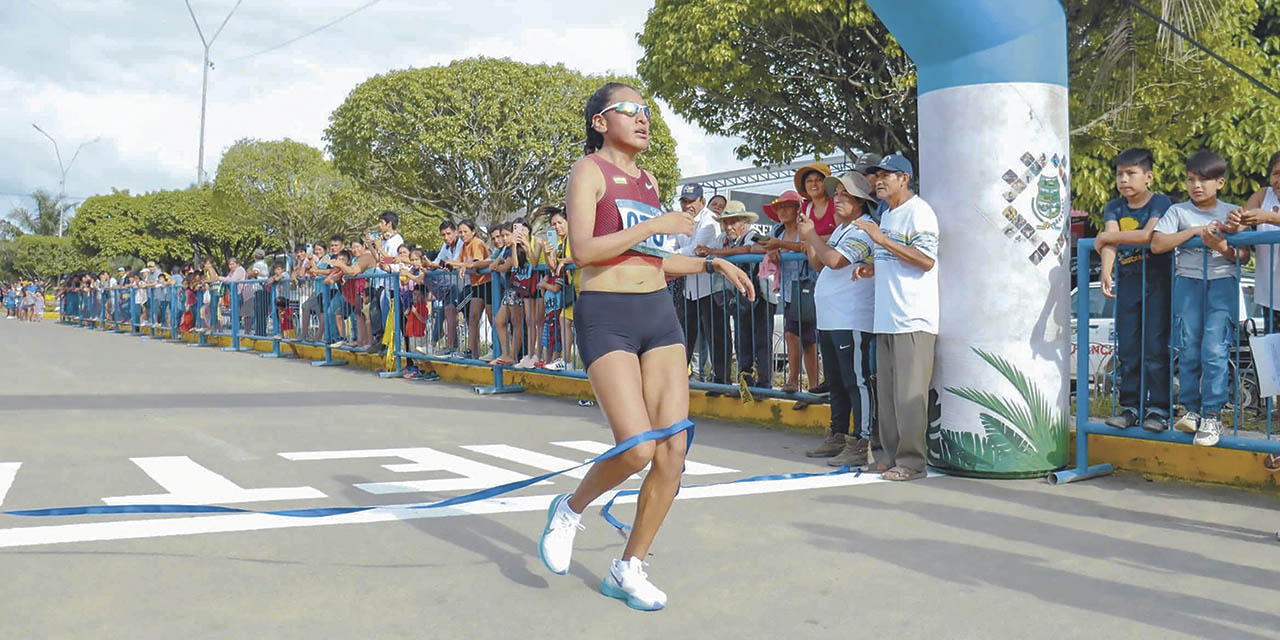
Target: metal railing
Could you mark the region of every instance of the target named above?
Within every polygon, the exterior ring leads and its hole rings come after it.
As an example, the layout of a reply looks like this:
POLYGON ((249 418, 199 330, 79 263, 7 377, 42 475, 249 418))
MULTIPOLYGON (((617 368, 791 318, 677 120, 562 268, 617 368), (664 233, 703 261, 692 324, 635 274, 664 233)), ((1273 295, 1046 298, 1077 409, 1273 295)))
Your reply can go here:
MULTIPOLYGON (((1120 414, 1120 388, 1123 380, 1114 331, 1110 337, 1112 354, 1117 354, 1108 372, 1091 365, 1090 331, 1100 328, 1106 317, 1093 314, 1094 300, 1088 274, 1088 260, 1077 260, 1077 283, 1083 283, 1075 295, 1075 370, 1076 466, 1048 475, 1051 483, 1072 482, 1108 474, 1113 470, 1110 464, 1088 465, 1088 435, 1105 435, 1192 445, 1194 436, 1171 428, 1176 418, 1172 410, 1177 404, 1179 386, 1174 375, 1178 368, 1179 344, 1172 328, 1179 326, 1178 302, 1169 303, 1169 341, 1161 345, 1168 357, 1139 350, 1142 361, 1156 357, 1165 362, 1161 389, 1168 388, 1167 428, 1157 431, 1144 429, 1140 424, 1123 428, 1110 426, 1092 416, 1093 400, 1111 397, 1110 415, 1120 414)), ((1259 298, 1256 290, 1249 301, 1238 290, 1232 293, 1231 307, 1240 311, 1231 313, 1231 329, 1227 331, 1228 345, 1227 381, 1220 381, 1228 390, 1230 415, 1231 419, 1230 433, 1221 436, 1215 447, 1280 455, 1280 441, 1273 428, 1274 407, 1272 398, 1250 397, 1250 389, 1257 392, 1259 372, 1251 352, 1249 337, 1278 332, 1277 300, 1280 296, 1274 277, 1268 276, 1271 286, 1264 294, 1265 306, 1252 304, 1259 298), (1259 409, 1263 415, 1262 423, 1249 426, 1261 427, 1254 436, 1241 435, 1241 430, 1259 409), (1263 318, 1254 317, 1255 305, 1268 310, 1263 318)), ((1226 236, 1228 244, 1235 247, 1268 246, 1273 253, 1280 247, 1280 232, 1242 232, 1226 236)), ((1147 396, 1148 381, 1145 368, 1134 364, 1138 381, 1138 407, 1124 407, 1136 411, 1139 421, 1148 415, 1147 396)), ((1145 304, 1148 279, 1148 261, 1143 259, 1138 275, 1145 304)), ((1087 256, 1094 248, 1094 239, 1081 239, 1077 246, 1077 256, 1087 256)), ((1237 290, 1248 274, 1237 261, 1233 277, 1237 290)), ((1147 342, 1145 305, 1138 330, 1139 344, 1147 342)), ((1200 238, 1191 238, 1178 249, 1205 248, 1200 238)), ((1201 295, 1200 317, 1207 317, 1207 296, 1201 295)), ((1202 273, 1208 275, 1208 251, 1202 251, 1202 273)), ((1169 287, 1171 298, 1183 296, 1171 280, 1169 287)), ((1114 324, 1120 322, 1118 307, 1114 307, 1109 319, 1114 324)), ((1171 266, 1169 277, 1176 280, 1176 266, 1171 266)), ((1146 245, 1127 246, 1123 249, 1147 249, 1146 245)), ((1207 290, 1210 279, 1204 278, 1202 286, 1207 290)))
MULTIPOLYGON (((207 282, 197 277, 180 285, 148 288, 140 301, 137 287, 110 287, 80 292, 69 308, 77 308, 74 323, 110 331, 149 334, 156 328, 167 329, 174 338, 189 332, 197 338, 190 346, 214 346, 207 336, 222 336, 230 342, 227 351, 245 351, 247 340, 273 342, 268 358, 296 354, 297 344, 321 347, 325 357, 312 365, 333 366, 347 363, 335 353, 391 353, 383 377, 401 376, 415 369, 428 369, 434 361, 490 367, 494 384, 476 388, 480 393, 503 393, 522 390, 503 383, 505 370, 586 379, 576 348, 571 313, 576 296, 573 267, 554 274, 545 264, 524 270, 522 284, 505 272, 413 269, 404 265, 398 272, 376 271, 328 283, 325 277, 287 278, 207 282)), ((759 296, 749 301, 718 274, 675 279, 694 286, 671 286, 676 314, 686 330, 692 388, 713 394, 779 398, 817 403, 826 397, 807 393, 797 384, 802 377, 795 367, 803 367, 812 387, 818 383, 821 367, 812 312, 800 312, 811 304, 813 274, 803 254, 783 253, 772 277, 759 277, 765 255, 751 254, 727 258, 752 274, 759 296)))

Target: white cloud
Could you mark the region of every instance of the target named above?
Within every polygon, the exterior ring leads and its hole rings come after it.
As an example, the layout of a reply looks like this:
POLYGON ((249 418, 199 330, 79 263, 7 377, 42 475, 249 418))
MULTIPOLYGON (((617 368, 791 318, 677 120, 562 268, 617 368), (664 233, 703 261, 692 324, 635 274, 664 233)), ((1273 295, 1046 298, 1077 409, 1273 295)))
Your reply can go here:
MULTIPOLYGON (((605 3, 578 0, 475 0, 468 3, 385 0, 317 34, 267 54, 238 59, 302 34, 360 5, 359 0, 316 0, 305 5, 281 2, 246 2, 239 8, 212 49, 206 136, 205 171, 212 173, 224 149, 239 138, 291 138, 319 146, 330 113, 360 81, 393 69, 439 64, 475 55, 506 57, 526 62, 557 63, 588 73, 633 73, 641 51, 635 40, 652 3, 639 0, 605 3)), ((19 3, 0 20, 0 94, 11 97, 0 109, 0 193, 25 193, 37 188, 57 189, 58 168, 49 142, 29 125, 36 122, 58 140, 66 161, 77 143, 101 137, 100 142, 85 148, 68 177, 67 193, 81 196, 125 187, 135 192, 188 186, 195 180, 200 105, 201 45, 182 2, 64 0, 53 3, 19 3)), ((663 112, 677 141, 682 172, 690 176, 744 166, 733 155, 734 139, 708 135, 664 108, 663 112)), ((235 0, 192 0, 205 34, 210 37, 235 0)))

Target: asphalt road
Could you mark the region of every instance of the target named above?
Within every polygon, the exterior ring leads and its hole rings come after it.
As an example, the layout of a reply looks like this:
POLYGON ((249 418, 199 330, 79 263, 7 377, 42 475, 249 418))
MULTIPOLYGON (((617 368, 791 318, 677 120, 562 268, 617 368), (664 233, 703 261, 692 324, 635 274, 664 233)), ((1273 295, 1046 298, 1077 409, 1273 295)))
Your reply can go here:
MULTIPOLYGON (((76 516, 36 519, 0 514, 0 638, 749 638, 922 637, 955 638, 1280 638, 1280 502, 1274 496, 1117 476, 1054 488, 1038 481, 983 481, 941 476, 902 485, 851 476, 699 487, 756 474, 827 471, 801 454, 813 438, 754 427, 701 420, 684 489, 653 549, 648 572, 671 600, 661 613, 639 613, 597 593, 601 575, 624 541, 593 509, 586 515, 569 576, 552 576, 541 566, 535 547, 550 496, 572 489, 575 479, 561 477, 505 498, 448 510, 387 509, 309 521, 257 514, 76 516)), ((365 370, 311 366, 67 327, 0 320, 0 509, 155 502, 212 503, 259 509, 423 503, 540 472, 612 443, 598 411, 567 400, 529 395, 479 398, 467 386, 379 379, 365 370)), ((620 505, 616 515, 628 521, 631 505, 620 505)))

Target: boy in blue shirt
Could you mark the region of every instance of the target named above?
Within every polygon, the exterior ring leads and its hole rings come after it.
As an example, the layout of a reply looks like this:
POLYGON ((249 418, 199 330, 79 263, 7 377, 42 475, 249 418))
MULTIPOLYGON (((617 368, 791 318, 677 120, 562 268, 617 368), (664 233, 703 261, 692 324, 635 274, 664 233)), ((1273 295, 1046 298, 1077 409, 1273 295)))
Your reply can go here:
POLYGON ((1153 253, 1166 253, 1177 247, 1173 296, 1176 322, 1175 346, 1178 359, 1179 399, 1187 413, 1173 425, 1180 431, 1194 433, 1194 444, 1211 447, 1218 443, 1221 431, 1220 413, 1228 398, 1229 336, 1234 327, 1239 302, 1238 265, 1249 261, 1249 249, 1229 246, 1224 235, 1238 231, 1237 225, 1227 223, 1228 217, 1238 206, 1217 199, 1217 193, 1224 186, 1227 164, 1221 156, 1208 151, 1199 151, 1187 159, 1187 190, 1191 200, 1172 205, 1156 224, 1151 246, 1153 253), (1191 248, 1179 246, 1198 236, 1206 246, 1191 248))
POLYGON ((1169 376, 1170 299, 1172 262, 1167 254, 1156 255, 1146 248, 1119 246, 1149 244, 1156 224, 1172 203, 1168 195, 1151 193, 1149 186, 1153 178, 1153 154, 1148 148, 1128 148, 1113 159, 1117 189, 1122 196, 1109 201, 1103 211, 1104 229, 1094 241, 1102 262, 1101 286, 1103 294, 1116 299, 1115 329, 1119 380, 1119 414, 1104 421, 1110 426, 1125 429, 1141 422, 1142 428, 1155 432, 1164 431, 1170 412, 1169 376), (1118 254, 1120 258, 1115 280, 1111 274, 1118 254))

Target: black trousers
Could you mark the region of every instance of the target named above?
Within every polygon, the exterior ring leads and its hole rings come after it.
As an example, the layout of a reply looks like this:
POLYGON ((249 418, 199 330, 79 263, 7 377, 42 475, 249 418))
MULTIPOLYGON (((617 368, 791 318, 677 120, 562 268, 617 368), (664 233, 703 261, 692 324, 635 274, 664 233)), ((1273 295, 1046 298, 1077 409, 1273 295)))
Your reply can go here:
POLYGON ((676 304, 684 303, 683 313, 677 315, 684 318, 685 341, 687 361, 691 361, 695 346, 700 335, 710 348, 713 373, 712 383, 729 384, 729 367, 731 336, 728 314, 722 306, 714 302, 715 295, 708 295, 696 300, 680 299, 676 304))
POLYGON ((875 336, 871 333, 848 330, 818 330, 818 339, 825 379, 830 383, 831 432, 870 440, 876 430, 875 411, 875 386, 871 379, 874 372, 875 355, 874 350, 875 336))
POLYGON ((737 360, 740 371, 747 374, 747 382, 749 386, 768 388, 772 386, 774 363, 772 350, 774 305, 770 304, 762 295, 753 302, 739 296, 734 316, 737 360), (754 377, 751 373, 754 368, 754 377))

